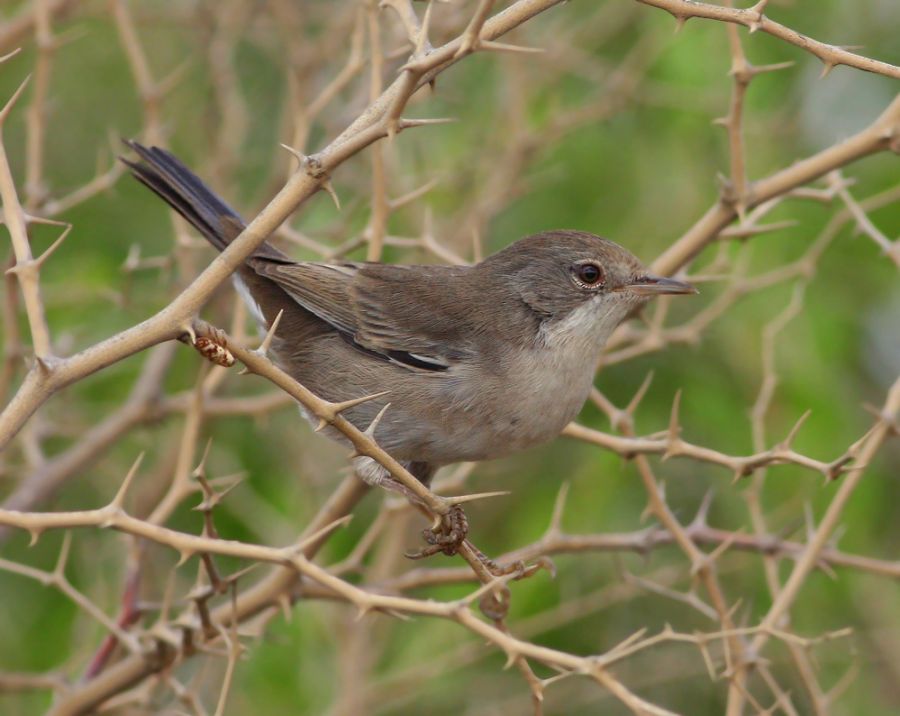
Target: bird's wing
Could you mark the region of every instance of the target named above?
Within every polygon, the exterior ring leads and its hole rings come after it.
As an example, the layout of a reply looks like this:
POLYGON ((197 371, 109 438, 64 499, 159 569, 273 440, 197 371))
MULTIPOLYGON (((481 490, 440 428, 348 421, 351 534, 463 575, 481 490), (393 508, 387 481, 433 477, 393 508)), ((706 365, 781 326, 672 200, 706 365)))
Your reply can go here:
POLYGON ((458 302, 452 299, 461 289, 458 279, 466 269, 443 266, 406 266, 360 263, 329 264, 305 262, 286 264, 262 261, 255 266, 258 272, 274 281, 304 308, 331 325, 361 348, 409 368, 442 371, 472 355, 471 334, 465 327, 466 319, 458 315, 458 302))

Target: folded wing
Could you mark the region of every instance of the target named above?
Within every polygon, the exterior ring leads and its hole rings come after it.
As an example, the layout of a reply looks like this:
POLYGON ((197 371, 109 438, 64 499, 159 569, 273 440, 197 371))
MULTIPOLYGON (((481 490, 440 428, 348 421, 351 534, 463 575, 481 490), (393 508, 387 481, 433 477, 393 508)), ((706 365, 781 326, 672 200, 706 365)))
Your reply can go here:
POLYGON ((418 266, 413 272, 406 266, 346 262, 338 264, 306 263, 285 264, 262 260, 254 262, 254 270, 276 283, 304 308, 332 326, 361 349, 409 369, 431 371, 444 371, 473 355, 472 336, 465 321, 451 313, 460 304, 453 300, 454 295, 465 288, 465 268, 444 266, 418 266))

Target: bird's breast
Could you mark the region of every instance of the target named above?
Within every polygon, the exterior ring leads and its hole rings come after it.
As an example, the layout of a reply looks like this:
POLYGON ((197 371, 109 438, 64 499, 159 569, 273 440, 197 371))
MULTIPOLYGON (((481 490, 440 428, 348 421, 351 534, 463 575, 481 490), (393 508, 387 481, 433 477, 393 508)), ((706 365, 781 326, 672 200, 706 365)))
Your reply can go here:
POLYGON ((593 375, 593 362, 543 348, 536 348, 511 354, 500 364, 495 363, 462 367, 441 386, 435 401, 440 405, 440 451, 445 453, 443 462, 490 459, 506 455, 552 439, 578 414, 589 393, 593 375))

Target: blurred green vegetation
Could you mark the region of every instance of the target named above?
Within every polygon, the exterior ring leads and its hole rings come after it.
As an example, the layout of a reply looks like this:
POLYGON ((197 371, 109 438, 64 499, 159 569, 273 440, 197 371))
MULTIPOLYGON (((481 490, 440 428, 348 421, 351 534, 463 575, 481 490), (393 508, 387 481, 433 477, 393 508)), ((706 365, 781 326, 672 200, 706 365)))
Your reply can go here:
MULTIPOLYGON (((547 56, 478 55, 449 70, 410 109, 416 116, 454 116, 457 123, 405 132, 387 148, 391 194, 396 196, 436 177, 437 188, 391 217, 390 233, 417 237, 430 211, 437 240, 470 257, 470 220, 496 167, 510 160, 510 126, 521 127, 537 141, 516 176, 517 188, 488 219, 482 239, 491 252, 526 234, 553 228, 578 228, 610 236, 649 262, 717 200, 716 174, 729 172, 726 135, 710 121, 727 112, 730 89, 728 43, 723 25, 693 19, 676 35, 672 18, 659 10, 613 0, 559 6, 515 34, 515 42, 548 48, 547 56), (647 56, 647 70, 613 115, 558 136, 551 128, 560 117, 614 97, 608 78, 636 48, 647 56), (618 27, 595 42, 596 12, 618 27), (526 116, 510 117, 520 104, 513 94, 526 93, 526 116)), ((767 422, 767 445, 780 440, 806 409, 812 412, 796 441, 799 452, 830 461, 872 424, 864 405, 880 405, 900 361, 900 294, 896 268, 847 224, 823 256, 800 311, 777 340, 778 386, 767 422)), ((211 256, 206 250, 192 252, 193 269, 123 274, 121 267, 132 245, 146 258, 172 251, 172 227, 159 201, 125 177, 115 187, 61 216, 75 227, 42 275, 50 325, 61 351, 75 351, 149 316, 211 256)), ((761 337, 764 327, 789 304, 794 287, 790 282, 743 298, 705 331, 697 345, 678 345, 602 370, 596 384, 615 404, 625 405, 651 369, 656 376, 636 420, 641 435, 665 429, 673 396, 681 388, 684 438, 730 454, 753 451, 749 412, 762 382, 761 337)), ((529 543, 542 535, 562 481, 572 486, 563 526, 572 533, 639 530, 646 497, 633 466, 597 448, 563 439, 525 454, 477 466, 466 490, 511 490, 511 496, 471 506, 472 538, 491 555, 529 543)), ((203 428, 213 442, 209 470, 218 476, 242 471, 248 478, 221 507, 216 524, 229 539, 290 542, 329 493, 346 463, 342 450, 314 436, 290 408, 264 418, 219 418, 203 428)), ((756 79, 747 97, 745 134, 750 178, 765 176, 866 126, 899 90, 896 81, 842 67, 820 80, 821 63, 792 45, 741 31, 745 49, 754 65, 794 60, 794 68, 756 79)), ((54 28, 71 36, 53 61, 47 154, 47 189, 59 196, 91 179, 99 153, 110 160, 109 138, 139 136, 143 125, 141 107, 113 24, 102 3, 90 4, 54 28)), ((618 602, 613 595, 624 568, 648 576, 673 565, 683 570, 677 588, 689 587, 686 562, 673 546, 647 556, 586 554, 556 557, 559 573, 513 584, 512 631, 556 606, 595 593, 611 596, 531 638, 579 654, 602 652, 639 629, 713 630, 718 626, 683 604, 651 594, 618 602)), ((808 580, 791 615, 798 634, 813 635, 850 626, 855 635, 814 650, 824 688, 834 684, 852 663, 860 669, 834 713, 887 715, 900 709, 897 664, 886 664, 900 642, 900 584, 886 579, 840 569, 834 579, 820 572, 808 580)), ((391 681, 477 640, 454 624, 420 619, 407 623, 371 616, 377 648, 365 670, 384 714, 526 713, 526 685, 496 654, 411 681, 391 681)), ((238 667, 227 713, 326 714, 348 676, 335 665, 348 656, 340 634, 355 615, 342 606, 300 602, 289 619, 275 618, 238 667)), ((142 41, 158 78, 186 61, 185 75, 161 106, 172 149, 205 177, 221 122, 203 46, 216 3, 172 11, 165 2, 133 2, 142 41)), ((269 197, 287 163, 278 146, 286 135, 285 32, 262 16, 240 38, 234 57, 248 121, 234 174, 208 177, 248 217, 269 197)), ((0 671, 82 669, 105 633, 56 591, 0 570, 0 671)), ((769 14, 790 27, 826 42, 861 45, 868 56, 900 64, 899 19, 895 0, 771 2, 769 14)), ((137 452, 147 450, 137 494, 156 495, 167 477, 183 420, 171 417, 135 430, 88 470, 72 478, 46 509, 85 509, 108 501, 137 452)), ((685 714, 722 714, 725 688, 709 679, 696 648, 669 644, 624 664, 615 674, 645 697, 685 714)), ((900 519, 897 441, 883 449, 844 514, 841 549, 896 561, 900 519)), ((654 460, 674 512, 687 522, 708 490, 714 491, 711 525, 751 531, 742 482, 708 463, 654 460)), ((136 356, 64 391, 46 406, 46 419, 62 432, 45 444, 53 455, 124 401, 145 356, 136 356)), ((800 257, 835 213, 837 206, 791 200, 768 217, 797 223, 724 250, 757 274, 800 257)), ((333 179, 346 208, 339 216, 326 196, 317 196, 294 217, 294 227, 335 246, 362 230, 368 218, 370 165, 366 153, 348 162, 333 179)), ((787 465, 770 469, 762 498, 771 531, 803 539, 807 504, 815 521, 838 487, 807 471, 787 465)), ((115 613, 130 544, 124 537, 86 531, 76 534, 69 577, 108 613, 115 613)), ((741 602, 741 620, 752 625, 771 605, 759 555, 728 554, 720 563, 727 595, 741 602)), ((625 710, 591 682, 550 687, 546 707, 549 714, 617 714, 625 710)), ((897 186, 898 157, 885 153, 846 168, 857 199, 897 186)), ((313 128, 311 150, 336 134, 365 105, 365 76, 341 96, 313 128)), ((5 559, 52 569, 62 536, 48 533, 33 548, 18 534, 1 548, 5 559)), ((335 535, 322 558, 337 561, 358 541, 378 508, 371 495, 348 527, 335 535)), ((812 712, 785 649, 773 643, 765 653, 802 713, 812 712)), ((23 175, 27 94, 3 135, 18 179, 23 175)), ((31 43, 0 68, 0 97, 7 97, 36 63, 31 43)), ((166 378, 167 391, 189 389, 202 369, 195 354, 182 348, 166 378)), ((333 42, 305 90, 310 99, 343 64, 348 47, 333 42)), ((158 601, 176 557, 154 547, 145 597, 158 601)), ((669 324, 683 322, 718 296, 725 282, 710 282, 697 300, 673 306, 669 324)), ((49 697, 0 694, 0 713, 40 714, 49 697)), ((900 236, 900 202, 871 213, 886 236, 900 236)), ((226 287, 204 313, 226 327, 233 302, 226 287)), ((185 503, 170 522, 175 529, 199 531, 201 517, 185 503)), ((229 378, 228 394, 263 392, 262 380, 229 378)), ((389 249, 386 260, 433 261, 424 252, 389 249)), ((609 429, 600 412, 588 405, 580 419, 592 428, 609 429)), ((430 589, 433 598, 459 598, 469 587, 430 589)), ((57 233, 39 226, 32 237, 38 251, 57 233)), ((435 42, 450 36, 435 5, 435 42)), ((412 520, 407 544, 415 545, 420 524, 412 520)), ((698 272, 715 257, 711 248, 699 259, 698 272)), ((14 487, 14 472, 0 482, 4 494, 14 487)), ((324 3, 302 3, 321 19, 324 3)))

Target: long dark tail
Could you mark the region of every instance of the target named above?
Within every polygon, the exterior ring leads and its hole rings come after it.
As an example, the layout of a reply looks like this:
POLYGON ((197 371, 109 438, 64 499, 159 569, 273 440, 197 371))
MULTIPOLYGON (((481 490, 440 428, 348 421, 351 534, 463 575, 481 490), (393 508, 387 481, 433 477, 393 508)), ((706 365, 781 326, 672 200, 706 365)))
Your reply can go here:
MULTIPOLYGON (((221 251, 244 229, 245 224, 241 217, 223 201, 174 155, 159 147, 146 147, 133 140, 123 140, 126 145, 136 152, 142 161, 136 162, 121 158, 136 178, 160 197, 209 240, 212 245, 221 251)), ((277 260, 286 258, 282 253, 270 245, 264 243, 253 255, 277 260)))

